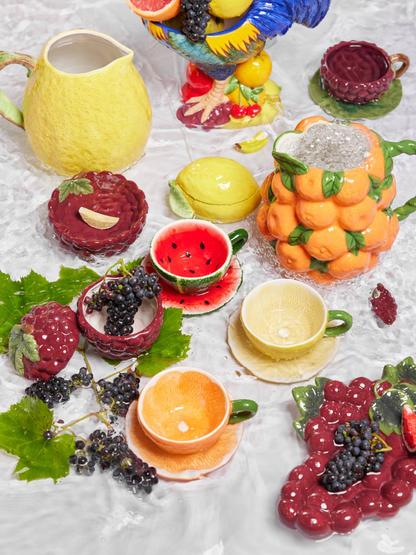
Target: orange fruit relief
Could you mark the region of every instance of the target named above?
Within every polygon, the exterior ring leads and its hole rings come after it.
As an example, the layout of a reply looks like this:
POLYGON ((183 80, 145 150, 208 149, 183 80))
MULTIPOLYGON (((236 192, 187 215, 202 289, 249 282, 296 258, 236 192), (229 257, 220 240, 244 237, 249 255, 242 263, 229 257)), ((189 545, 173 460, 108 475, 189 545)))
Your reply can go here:
MULTIPOLYGON (((330 172, 307 166, 302 168, 290 166, 283 158, 278 160, 278 173, 269 175, 263 184, 262 195, 265 202, 259 209, 257 220, 259 229, 264 238, 269 241, 276 239, 276 255, 282 267, 297 272, 306 273, 317 282, 325 283, 352 278, 372 268, 378 262, 378 253, 391 249, 399 230, 399 220, 390 206, 396 195, 396 181, 391 174, 392 166, 391 158, 378 135, 362 125, 354 123, 370 140, 370 151, 365 161, 360 167, 340 172, 330 172)), ((303 133, 312 125, 321 122, 329 122, 324 118, 318 116, 301 120, 295 131, 303 133)))

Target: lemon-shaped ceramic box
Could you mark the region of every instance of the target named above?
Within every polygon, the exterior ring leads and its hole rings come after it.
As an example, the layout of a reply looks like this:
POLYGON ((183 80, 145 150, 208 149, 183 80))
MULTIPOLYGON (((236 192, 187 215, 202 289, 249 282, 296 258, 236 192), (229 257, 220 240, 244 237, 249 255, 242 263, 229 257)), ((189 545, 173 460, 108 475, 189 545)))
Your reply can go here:
POLYGON ((32 149, 44 164, 53 168, 61 175, 74 175, 83 170, 119 172, 129 167, 141 157, 150 133, 152 112, 145 84, 133 64, 133 52, 110 37, 99 32, 82 29, 64 32, 49 41, 37 60, 31 56, 14 53, 0 52, 0 70, 14 62, 27 68, 29 77, 23 101, 23 114, 0 90, 0 114, 10 121, 25 129, 32 149))

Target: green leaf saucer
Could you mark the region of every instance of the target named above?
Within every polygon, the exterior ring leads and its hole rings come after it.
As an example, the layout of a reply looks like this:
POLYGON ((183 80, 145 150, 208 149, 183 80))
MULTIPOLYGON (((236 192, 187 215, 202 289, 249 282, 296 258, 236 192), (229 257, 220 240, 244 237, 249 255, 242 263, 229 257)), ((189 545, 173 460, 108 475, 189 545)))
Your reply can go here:
POLYGON ((399 105, 402 98, 402 86, 400 80, 397 79, 391 82, 389 89, 379 100, 362 105, 344 102, 333 97, 322 87, 320 77, 320 70, 318 70, 311 79, 309 87, 309 91, 312 99, 328 113, 335 117, 351 120, 362 119, 376 119, 382 117, 395 109, 399 105))

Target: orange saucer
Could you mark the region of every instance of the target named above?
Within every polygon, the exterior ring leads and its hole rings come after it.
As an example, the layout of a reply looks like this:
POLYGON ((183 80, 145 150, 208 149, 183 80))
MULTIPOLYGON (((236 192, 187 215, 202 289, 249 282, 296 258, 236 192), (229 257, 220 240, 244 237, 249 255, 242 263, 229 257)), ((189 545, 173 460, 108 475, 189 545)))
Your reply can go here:
POLYGON ((158 476, 165 479, 181 481, 189 481, 196 480, 228 463, 236 451, 242 438, 244 428, 243 424, 229 424, 217 442, 209 449, 192 454, 182 455, 168 453, 160 448, 146 436, 137 417, 137 401, 130 406, 126 419, 126 436, 130 449, 140 458, 157 469, 158 476))

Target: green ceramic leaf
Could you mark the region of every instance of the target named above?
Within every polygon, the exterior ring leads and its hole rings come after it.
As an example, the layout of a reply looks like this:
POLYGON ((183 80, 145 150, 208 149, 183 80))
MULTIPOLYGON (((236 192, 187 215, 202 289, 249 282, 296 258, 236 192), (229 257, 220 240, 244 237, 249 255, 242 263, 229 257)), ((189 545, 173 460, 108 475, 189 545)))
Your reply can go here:
POLYGON ((176 184, 176 180, 170 180, 169 183, 170 190, 169 199, 169 203, 172 210, 175 214, 184 219, 188 219, 193 218, 194 214, 185 197, 181 189, 176 184))
POLYGON ((90 194, 94 192, 94 190, 89 179, 82 178, 75 180, 69 180, 62 182, 58 188, 59 192, 59 203, 65 200, 69 194, 73 194, 77 195, 80 194, 85 195, 90 194))
POLYGON ((328 272, 329 270, 329 266, 328 268, 329 262, 327 261, 322 261, 317 259, 313 257, 311 257, 310 268, 312 270, 316 270, 320 273, 323 274, 328 272))
POLYGON ((255 94, 251 94, 251 100, 256 103, 258 102, 259 98, 259 96, 255 94))
POLYGON ((67 268, 62 266, 60 272, 58 281, 50 282, 42 276, 32 271, 26 276, 17 281, 11 280, 10 276, 0 271, 0 354, 7 350, 10 334, 14 325, 19 323, 22 317, 30 311, 34 306, 51 301, 55 301, 63 305, 70 303, 75 296, 80 294, 85 287, 98 280, 100 276, 92 270, 84 266, 78 269, 67 268))
POLYGON ((287 240, 288 244, 292 246, 301 245, 305 245, 308 241, 314 230, 308 228, 302 224, 299 224, 289 235, 287 240))
POLYGON ((284 186, 290 191, 294 193, 296 193, 295 184, 295 175, 292 174, 285 171, 281 171, 281 179, 284 186))
POLYGON ((348 250, 353 254, 357 256, 359 251, 360 250, 365 247, 365 240, 364 235, 360 232, 355 232, 345 231, 346 241, 348 250))
POLYGON ((383 153, 385 165, 385 174, 386 176, 390 175, 393 169, 393 160, 390 152, 388 148, 383 140, 381 140, 380 145, 381 149, 383 153))
POLYGON ((369 175, 370 183, 370 187, 368 195, 372 198, 377 202, 380 202, 382 195, 382 191, 388 189, 392 186, 393 180, 393 175, 388 175, 385 179, 381 181, 380 179, 375 176, 369 175))
POLYGON ((396 381, 405 380, 412 383, 416 385, 416 365, 412 357, 408 357, 405 359, 396 366, 398 378, 398 380, 396 381))
POLYGON ((230 94, 235 90, 237 89, 239 85, 238 81, 233 81, 235 82, 230 81, 228 84, 224 93, 226 95, 230 94))
POLYGON ((400 103, 402 96, 402 86, 400 80, 397 79, 391 82, 388 92, 381 96, 379 100, 362 105, 350 104, 337 99, 329 95, 327 91, 321 86, 320 71, 319 69, 311 79, 309 89, 312 99, 328 113, 336 117, 349 120, 366 119, 374 119, 382 117, 396 108, 400 103))
POLYGON ((264 89, 264 87, 262 86, 258 87, 257 87, 253 89, 252 88, 252 93, 256 95, 258 95, 262 93, 264 89))
POLYGON ((44 432, 51 429, 53 418, 53 412, 40 400, 25 396, 22 401, 10 407, 7 412, 0 414, 0 448, 12 455, 20 457, 15 470, 20 480, 31 480, 51 478, 55 481, 69 474, 69 456, 75 452, 74 437, 69 434, 61 434, 47 441, 43 436, 44 432))
POLYGON ((273 192, 272 185, 270 184, 267 191, 267 197, 269 201, 270 205, 271 204, 276 200, 276 198, 273 192))
POLYGON ((182 310, 174 308, 164 308, 164 321, 158 338, 147 352, 137 358, 139 375, 152 376, 169 367, 173 364, 181 361, 185 359, 189 350, 191 335, 183 334, 181 330, 183 321, 182 318, 182 310))
POLYGON ((272 250, 275 250, 277 242, 277 240, 272 240, 274 241, 269 241, 270 246, 274 249, 272 250))
POLYGON ((387 208, 381 211, 384 213, 390 218, 392 218, 393 217, 395 213, 393 209, 390 207, 387 208))
POLYGON ((251 99, 252 89, 240 83, 239 85, 241 93, 248 102, 251 99))
POLYGON ((17 324, 12 328, 9 343, 9 358, 12 365, 17 374, 22 375, 24 374, 23 356, 32 362, 36 362, 40 360, 37 343, 32 335, 24 332, 21 325, 17 324))
POLYGON ((292 394, 297 404, 302 416, 293 422, 294 427, 295 429, 302 439, 304 439, 305 428, 310 419, 316 416, 319 416, 319 410, 324 400, 324 388, 326 383, 331 380, 324 377, 315 378, 315 385, 301 386, 297 387, 292 390, 292 394))
POLYGON ((336 172, 324 171, 322 177, 322 190, 325 198, 330 198, 330 197, 338 194, 341 190, 343 186, 344 180, 344 172, 342 171, 336 172))
POLYGON ((381 431, 387 435, 389 435, 393 432, 400 434, 401 432, 401 423, 402 411, 405 404, 410 404, 408 397, 405 393, 392 388, 386 391, 382 396, 371 403, 369 412, 370 418, 373 418, 374 412, 380 414, 381 418, 379 422, 381 431))
POLYGON ((291 174, 298 175, 302 175, 307 173, 310 167, 299 160, 285 153, 277 152, 273 150, 272 155, 277 162, 279 166, 281 171, 285 171, 291 174))

